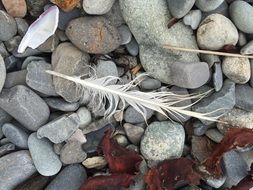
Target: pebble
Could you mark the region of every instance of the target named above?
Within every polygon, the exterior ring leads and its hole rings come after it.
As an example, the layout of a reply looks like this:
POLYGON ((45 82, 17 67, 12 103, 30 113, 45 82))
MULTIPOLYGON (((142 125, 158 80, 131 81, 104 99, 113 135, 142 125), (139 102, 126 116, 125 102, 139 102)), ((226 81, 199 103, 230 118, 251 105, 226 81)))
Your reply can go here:
POLYGON ((61 9, 66 12, 68 12, 72 10, 72 9, 76 7, 80 7, 80 0, 72 0, 68 1, 56 0, 50 0, 51 2, 55 4, 61 9))
POLYGON ((6 41, 12 38, 17 32, 17 25, 14 18, 7 13, 2 10, 0 10, 0 41, 6 41))
POLYGON ((68 23, 72 20, 81 16, 81 10, 77 8, 74 8, 74 9, 68 12, 67 12, 60 10, 59 15, 59 19, 58 28, 61 30, 65 30, 67 27, 68 23))
POLYGON ((97 61, 96 70, 96 74, 98 78, 106 77, 109 76, 113 76, 118 77, 118 72, 116 64, 112 61, 110 60, 106 60, 100 59, 97 61))
POLYGON ((123 117, 125 121, 126 122, 134 124, 141 123, 146 121, 150 119, 152 116, 153 115, 154 111, 150 109, 146 109, 147 114, 146 115, 145 117, 131 106, 130 106, 125 110, 124 115, 123 117))
POLYGON ((200 23, 202 18, 202 14, 200 10, 191 10, 188 14, 184 16, 183 21, 184 24, 188 26, 191 26, 192 29, 195 30, 197 29, 200 23))
MULTIPOLYGON (((235 83, 227 79, 227 81, 226 79, 222 88, 219 92, 216 92, 209 96, 210 97, 205 98, 198 103, 192 106, 192 111, 203 113, 209 113, 213 111, 217 111, 213 114, 209 116, 219 117, 224 114, 226 113, 234 107, 235 103, 235 83)), ((201 120, 205 125, 210 124, 213 122, 202 120, 201 120)))
POLYGON ((46 176, 52 176, 58 173, 60 170, 62 166, 62 164, 59 158, 54 152, 52 143, 50 142, 46 139, 38 139, 37 134, 35 133, 33 133, 29 136, 28 141, 28 145, 30 153, 32 157, 32 159, 37 170, 41 175, 46 176))
POLYGON ((158 80, 148 77, 147 77, 143 80, 142 80, 140 84, 139 84, 142 89, 147 90, 155 90, 160 88, 161 86, 161 82, 158 80))
POLYGON ((48 97, 50 98, 44 98, 44 100, 51 109, 56 110, 67 112, 71 112, 76 111, 79 107, 79 102, 70 103, 65 101, 64 99, 60 98, 52 97, 48 97))
POLYGON ((125 24, 125 21, 122 15, 122 11, 121 10, 119 1, 115 1, 112 7, 109 12, 104 15, 115 27, 118 27, 122 25, 123 24, 125 24))
POLYGON ((207 133, 205 133, 207 137, 211 139, 213 141, 217 143, 220 143, 222 140, 224 136, 216 129, 214 128, 215 129, 210 129, 205 132, 207 133))
POLYGON ((133 125, 129 123, 125 123, 123 126, 127 136, 131 143, 132 142, 134 145, 138 145, 144 133, 144 129, 143 128, 136 125, 133 125))
POLYGON ((89 17, 85 16, 87 17, 83 17, 77 18, 69 22, 68 26, 66 29, 66 34, 71 42, 80 49, 85 52, 95 54, 105 54, 110 52, 116 49, 120 44, 121 40, 120 35, 117 29, 105 18, 101 16, 97 16, 89 17), (99 37, 102 36, 103 38, 99 37))
POLYGON ((22 184, 15 188, 15 190, 40 190, 44 189, 46 185, 49 181, 49 177, 40 175, 39 175, 32 177, 27 180, 22 184))
POLYGON ((229 11, 230 17, 233 22, 240 31, 247 33, 253 33, 253 23, 251 19, 253 15, 253 7, 248 3, 244 1, 239 0, 231 3, 229 7, 229 11))
POLYGON ((202 54, 200 56, 201 61, 208 63, 210 69, 215 63, 221 63, 219 56, 216 55, 202 54))
POLYGON ((45 189, 46 190, 54 190, 58 189, 65 190, 75 190, 79 189, 82 184, 86 180, 87 176, 86 171, 82 166, 78 164, 73 164, 75 165, 70 165, 64 168, 50 183, 45 189))
POLYGON ((44 7, 47 3, 48 5, 48 0, 26 0, 28 8, 28 10, 31 15, 32 16, 37 17, 44 11, 44 7))
POLYGON ((99 130, 103 128, 109 124, 116 125, 117 122, 116 121, 113 117, 107 119, 103 117, 95 120, 87 126, 84 128, 83 128, 82 132, 83 130, 83 134, 88 134, 95 131, 99 130))
POLYGON ((168 4, 169 10, 172 16, 179 19, 180 18, 184 17, 191 9, 193 6, 195 2, 195 0, 167 0, 168 4))
POLYGON ((0 148, 0 157, 5 156, 3 155, 9 154, 9 153, 14 151, 16 149, 15 145, 11 143, 6 143, 8 144, 1 145, 0 148))
POLYGON ((6 48, 3 42, 0 42, 0 54, 4 59, 9 56, 9 53, 6 48))
POLYGON ((248 58, 229 57, 225 57, 223 60, 222 64, 222 68, 224 75, 225 75, 230 79, 236 83, 240 84, 244 84, 248 82, 250 78, 251 74, 250 62, 248 58))
POLYGON ((47 104, 40 97, 27 87, 26 87, 22 85, 18 85, 9 89, 6 89, 2 90, 0 97, 0 107, 4 110, 29 130, 34 131, 38 130, 39 127, 47 122, 50 113, 47 104))
POLYGON ((239 31, 239 34, 238 45, 241 47, 247 44, 247 41, 245 33, 239 31))
POLYGON ((224 115, 220 118, 221 123, 217 123, 217 127, 222 134, 225 134, 228 130, 230 128, 236 127, 253 129, 253 114, 252 112, 248 112, 237 108, 235 108, 233 109, 224 115))
POLYGON ((27 149, 28 147, 28 143, 27 145, 28 139, 28 135, 25 131, 18 127, 10 123, 5 123, 2 127, 3 134, 7 137, 9 141, 15 145, 20 148, 27 149))
POLYGON ((220 91, 223 85, 223 76, 221 63, 215 63, 214 66, 213 80, 213 84, 215 89, 215 91, 220 91))
POLYGON ((240 53, 240 54, 247 55, 253 54, 253 40, 251 40, 251 41, 246 44, 246 45, 241 48, 240 53))
POLYGON ((21 18, 15 18, 15 22, 16 20, 18 34, 22 37, 25 35, 29 27, 29 26, 26 20, 21 18))
POLYGON ((86 107, 81 107, 76 111, 78 112, 76 112, 78 116, 80 121, 79 126, 80 129, 84 129, 87 126, 92 122, 92 118, 91 113, 86 107))
POLYGON ((177 158, 178 158, 182 156, 184 144, 185 134, 183 127, 179 124, 175 122, 165 121, 161 122, 154 122, 150 124, 149 125, 146 129, 140 145, 140 150, 142 154, 147 160, 156 161, 161 161, 166 159, 177 158))
POLYGON ((164 83, 179 86, 179 87, 192 89, 200 87, 208 81, 210 74, 209 68, 207 63, 203 62, 176 62, 176 56, 172 55, 166 50, 161 51, 159 47, 153 46, 140 46, 140 57, 142 65, 149 75, 159 80, 164 83), (175 56, 173 62, 171 57, 175 56), (168 64, 163 64, 166 62, 168 64))
MULTIPOLYGON (((74 75, 79 76, 85 74, 83 73, 88 73, 88 65, 90 58, 88 54, 82 52, 75 47, 70 43, 66 42, 68 43, 61 43, 52 54, 52 62, 51 60, 53 70, 60 73, 72 76, 74 75)), ((67 101, 71 103, 76 102, 81 98, 82 94, 82 93, 79 87, 74 83, 58 77, 53 77, 53 83, 55 87, 56 92, 67 101), (66 86, 68 87, 66 90, 66 86)))
POLYGON ((60 159, 63 164, 74 164, 83 162, 87 157, 87 153, 82 149, 82 143, 81 143, 78 141, 68 141, 62 148, 60 154, 60 159))
POLYGON ((0 189, 3 190, 10 190, 14 189, 17 185, 23 182, 36 173, 36 170, 33 164, 33 162, 29 153, 29 151, 23 150, 8 154, 0 158, 0 185, 1 183, 0 189))
POLYGON ((196 0, 195 4, 200 10, 204 12, 208 12, 214 10, 220 6, 224 1, 225 0, 211 0, 213 1, 207 0, 196 0))
POLYGON ((193 127, 194 135, 199 136, 201 136, 205 134, 208 128, 208 126, 202 123, 202 122, 198 120, 193 123, 193 127))
POLYGON ((0 53, 0 92, 1 92, 5 82, 6 78, 6 70, 4 61, 2 56, 1 55, 0 53))
POLYGON ((129 54, 133 56, 137 56, 139 53, 139 45, 133 36, 130 42, 126 44, 126 48, 129 54))
POLYGON ((16 48, 12 53, 15 57, 20 58, 24 58, 30 56, 42 54, 41 53, 39 50, 30 48, 29 46, 27 49, 26 47, 26 50, 22 53, 18 53, 16 48))
POLYGON ((66 140, 78 129, 79 125, 79 118, 77 114, 75 113, 71 113, 73 114, 67 114, 60 117, 54 120, 39 128, 37 132, 37 137, 41 139, 41 138, 45 137, 49 139, 51 142, 56 143, 60 143, 65 141, 66 140))
POLYGON ((227 18, 225 16, 218 14, 211 14, 202 21, 197 31, 197 40, 198 44, 201 49, 216 50, 222 49, 224 46, 229 44, 236 45, 238 41, 239 35, 237 30, 233 23, 227 18))
POLYGON ((45 58, 36 56, 28 56, 28 57, 24 59, 26 60, 24 60, 21 68, 23 69, 27 69, 28 65, 33 62, 46 61, 45 58))
POLYGON ((26 1, 24 0, 16 0, 12 1, 6 0, 2 0, 2 2, 8 14, 9 14, 14 17, 21 17, 21 18, 25 16, 27 12, 27 8, 26 1))
POLYGON ((6 70, 8 72, 10 72, 15 71, 20 63, 20 60, 16 57, 12 55, 10 56, 9 56, 4 59, 6 70))
POLYGON ((94 2, 93 0, 83 0, 83 2, 82 6, 85 12, 91 15, 102 15, 108 12, 109 12, 113 5, 115 1, 116 0, 98 0, 94 2))
POLYGON ((240 153, 238 153, 234 151, 229 151, 231 152, 226 152, 223 156, 223 165, 226 172, 226 180, 224 186, 225 187, 230 188, 234 185, 237 185, 242 179, 248 175, 247 168, 248 170, 248 168, 247 164, 239 154, 240 153))
POLYGON ((57 143, 59 144, 54 144, 53 146, 54 152, 58 155, 60 155, 60 152, 65 143, 57 143))
POLYGON ((205 12, 203 12, 203 16, 204 18, 212 14, 216 13, 226 16, 228 19, 229 17, 229 10, 228 12, 229 7, 227 1, 223 0, 223 2, 215 9, 211 11, 205 12))
POLYGON ((87 141, 86 137, 85 136, 82 132, 82 130, 78 129, 77 129, 66 142, 74 141, 78 141, 82 143, 86 143, 87 141))
POLYGON ((240 156, 244 159, 247 164, 248 168, 248 171, 250 171, 251 165, 253 161, 253 151, 251 150, 249 150, 245 152, 239 152, 240 156))
POLYGON ((129 144, 129 142, 125 135, 118 134, 114 136, 114 138, 120 146, 125 147, 129 144))
POLYGON ((42 52, 49 53, 53 52, 57 47, 59 43, 59 37, 55 34, 51 36, 44 42, 38 47, 37 48, 38 50, 42 52))
POLYGON ((13 38, 9 39, 9 40, 4 42, 6 48, 9 52, 13 52, 16 48, 17 50, 17 48, 21 41, 21 37, 19 36, 14 36, 13 38))
POLYGON ((236 107, 237 107, 246 111, 253 111, 253 102, 251 97, 253 96, 253 88, 248 85, 248 84, 241 85, 237 84, 235 88, 236 100, 236 107))
POLYGON ((107 164, 106 159, 105 161, 104 157, 100 156, 93 156, 95 157, 88 158, 82 162, 82 165, 86 167, 84 168, 93 169, 100 169, 104 168, 107 164))
POLYGON ((52 70, 52 65, 43 60, 39 61, 33 61, 28 64, 27 69, 26 82, 28 86, 37 91, 46 95, 51 96, 58 96, 58 95, 55 90, 55 88, 53 84, 53 77, 47 73, 46 74, 46 70, 52 70))
POLYGON ((118 27, 118 30, 120 34, 121 38, 121 45, 123 45, 127 44, 131 42, 132 36, 131 32, 128 26, 126 25, 122 25, 118 27))
POLYGON ((224 184, 226 180, 226 176, 223 176, 221 177, 217 179, 218 178, 209 177, 205 180, 208 185, 217 189, 218 188, 219 188, 224 184))

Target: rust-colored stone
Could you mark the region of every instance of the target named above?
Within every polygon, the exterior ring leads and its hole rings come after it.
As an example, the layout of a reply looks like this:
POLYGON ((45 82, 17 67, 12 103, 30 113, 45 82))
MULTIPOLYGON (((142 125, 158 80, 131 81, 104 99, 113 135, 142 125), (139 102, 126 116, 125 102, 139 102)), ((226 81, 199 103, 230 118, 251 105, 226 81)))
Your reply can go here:
POLYGON ((66 12, 70 11, 74 8, 80 4, 80 0, 50 0, 50 1, 58 6, 63 10, 66 12))

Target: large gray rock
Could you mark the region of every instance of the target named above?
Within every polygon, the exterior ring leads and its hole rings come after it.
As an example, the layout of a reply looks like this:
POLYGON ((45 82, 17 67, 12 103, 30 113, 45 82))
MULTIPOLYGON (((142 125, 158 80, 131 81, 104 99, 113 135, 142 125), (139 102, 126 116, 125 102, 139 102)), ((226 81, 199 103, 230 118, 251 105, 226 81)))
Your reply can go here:
POLYGON ((57 190, 59 189, 64 190, 78 190, 82 184, 86 180, 87 176, 86 171, 82 166, 78 164, 73 164, 75 165, 70 165, 64 168, 50 183, 45 189, 46 190, 57 190))
POLYGON ((27 179, 34 174, 35 174, 36 170, 33 164, 33 162, 29 153, 29 151, 22 150, 22 151, 15 152, 7 155, 0 158, 0 190, 12 190, 19 184, 23 182, 27 179))
POLYGON ((149 125, 146 129, 143 137, 141 141, 140 150, 142 154, 147 160, 154 161, 161 161, 166 159, 177 158, 181 157, 182 155, 184 145, 185 133, 183 127, 179 124, 175 122, 173 123, 169 121, 166 121, 162 122, 154 122, 149 125))
POLYGON ((236 101, 236 107, 237 107, 244 110, 249 111, 253 111, 253 99, 252 101, 253 93, 253 88, 248 85, 249 84, 245 84, 243 85, 236 85, 235 89, 236 101))
POLYGON ((0 93, 4 85, 6 77, 6 70, 4 61, 2 56, 1 55, 0 53, 0 93))
MULTIPOLYGON (((227 79, 224 83, 223 87, 222 88, 219 92, 214 93, 210 96, 206 98, 205 98, 198 103, 192 106, 192 111, 203 113, 209 113, 214 111, 216 111, 209 116, 217 117, 219 118, 220 117, 224 114, 226 113, 234 107, 235 103, 235 83, 227 79)), ((201 120, 205 124, 210 124, 210 121, 201 120)))
POLYGON ((33 133, 29 136, 28 141, 28 145, 30 153, 31 153, 32 159, 36 168, 41 175, 46 176, 52 176, 58 173, 60 170, 62 166, 62 164, 59 158, 55 153, 53 150, 53 145, 46 139, 38 139, 36 133, 33 133))
POLYGON ((0 41, 6 41, 12 38, 17 32, 17 27, 15 19, 4 11, 2 10, 0 10, 0 41))
POLYGON ((0 98, 0 107, 4 110, 23 125, 23 126, 32 131, 36 131, 40 126, 46 123, 49 117, 49 109, 46 103, 35 93, 30 89, 27 87, 20 85, 7 89, 5 89, 1 91, 0 98))
POLYGON ((167 0, 168 2, 169 10, 173 17, 177 18, 181 18, 187 14, 193 6, 195 2, 195 0, 167 0))
POLYGON ((47 138, 54 143, 60 143, 65 141, 66 140, 78 129, 80 121, 78 115, 75 113, 74 113, 67 115, 63 115, 63 116, 52 121, 43 126, 38 129, 37 134, 38 138, 42 138, 45 137, 47 138))

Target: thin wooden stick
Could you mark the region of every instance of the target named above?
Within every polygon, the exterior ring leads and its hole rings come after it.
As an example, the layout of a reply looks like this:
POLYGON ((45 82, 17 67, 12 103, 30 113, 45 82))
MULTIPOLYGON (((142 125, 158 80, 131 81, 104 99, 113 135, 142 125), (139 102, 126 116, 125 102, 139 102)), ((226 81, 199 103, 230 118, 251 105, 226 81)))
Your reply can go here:
POLYGON ((182 51, 187 52, 199 53, 206 54, 217 55, 222 56, 235 57, 244 58, 248 58, 253 59, 253 56, 242 55, 240 54, 229 53, 221 52, 207 50, 191 49, 187 48, 175 47, 166 45, 162 46, 167 49, 174 50, 182 51))

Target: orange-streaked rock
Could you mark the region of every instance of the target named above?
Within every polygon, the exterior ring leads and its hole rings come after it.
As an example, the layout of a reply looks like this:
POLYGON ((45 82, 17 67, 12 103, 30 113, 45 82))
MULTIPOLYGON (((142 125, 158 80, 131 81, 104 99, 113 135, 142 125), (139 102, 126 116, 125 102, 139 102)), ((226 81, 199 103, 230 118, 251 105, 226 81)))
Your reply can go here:
POLYGON ((63 10, 66 12, 70 11, 77 6, 80 5, 80 0, 50 0, 50 1, 58 6, 63 10))

